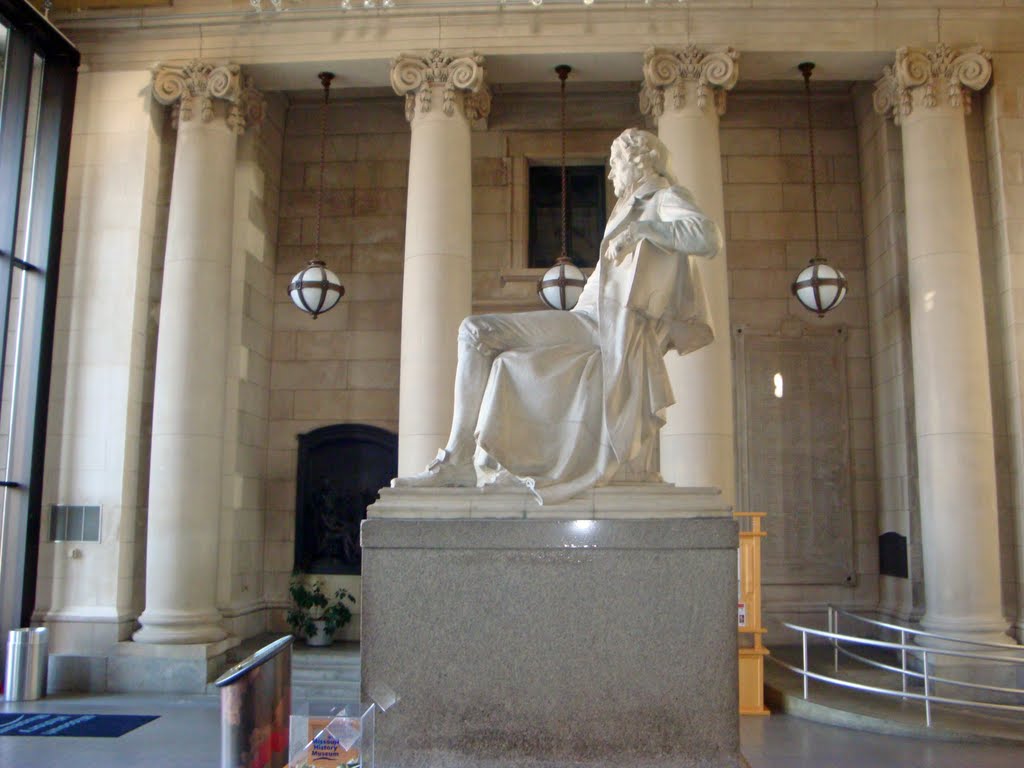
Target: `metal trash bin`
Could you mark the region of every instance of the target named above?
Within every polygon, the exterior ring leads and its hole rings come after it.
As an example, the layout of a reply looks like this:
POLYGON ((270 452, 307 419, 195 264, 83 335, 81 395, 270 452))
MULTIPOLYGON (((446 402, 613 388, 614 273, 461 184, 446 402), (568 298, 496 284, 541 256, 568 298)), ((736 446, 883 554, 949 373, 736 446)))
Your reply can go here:
POLYGON ((9 631, 8 638, 5 671, 4 696, 5 701, 35 700, 45 696, 47 680, 48 646, 48 630, 44 628, 23 628, 9 631))

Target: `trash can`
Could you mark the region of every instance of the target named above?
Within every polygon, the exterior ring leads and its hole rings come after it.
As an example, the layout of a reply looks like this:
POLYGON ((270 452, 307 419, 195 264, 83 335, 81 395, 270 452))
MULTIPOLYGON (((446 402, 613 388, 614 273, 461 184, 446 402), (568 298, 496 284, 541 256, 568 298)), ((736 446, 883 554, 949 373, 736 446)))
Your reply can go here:
POLYGON ((8 638, 5 670, 4 699, 10 701, 35 700, 45 696, 46 690, 48 651, 48 630, 44 628, 23 628, 9 631, 8 638))

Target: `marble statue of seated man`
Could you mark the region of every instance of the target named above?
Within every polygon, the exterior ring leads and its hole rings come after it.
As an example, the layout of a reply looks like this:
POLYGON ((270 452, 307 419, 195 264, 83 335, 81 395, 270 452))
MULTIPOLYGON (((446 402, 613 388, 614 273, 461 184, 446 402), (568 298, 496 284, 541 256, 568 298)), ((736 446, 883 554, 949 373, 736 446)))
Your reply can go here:
POLYGON ((664 411, 674 400, 662 356, 671 348, 682 355, 711 343, 713 335, 704 291, 694 256, 715 257, 722 244, 719 227, 697 208, 689 191, 675 184, 667 169, 667 150, 656 136, 638 129, 628 129, 612 142, 609 173, 618 200, 607 223, 597 265, 573 311, 552 310, 470 316, 460 326, 453 423, 448 443, 422 474, 392 480, 393 487, 467 487, 504 481, 529 487, 541 504, 557 503, 616 478, 658 480, 658 431, 664 423, 664 411))

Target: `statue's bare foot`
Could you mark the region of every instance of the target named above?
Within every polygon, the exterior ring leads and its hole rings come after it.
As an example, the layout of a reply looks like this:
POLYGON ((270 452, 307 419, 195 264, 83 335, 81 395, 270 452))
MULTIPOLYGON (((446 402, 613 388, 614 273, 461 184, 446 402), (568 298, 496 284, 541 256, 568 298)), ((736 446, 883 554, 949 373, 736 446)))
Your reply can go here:
POLYGON ((411 476, 394 478, 391 482, 391 487, 396 488, 464 487, 476 487, 477 483, 476 470, 471 462, 455 462, 448 451, 440 449, 436 458, 428 466, 425 471, 411 476))

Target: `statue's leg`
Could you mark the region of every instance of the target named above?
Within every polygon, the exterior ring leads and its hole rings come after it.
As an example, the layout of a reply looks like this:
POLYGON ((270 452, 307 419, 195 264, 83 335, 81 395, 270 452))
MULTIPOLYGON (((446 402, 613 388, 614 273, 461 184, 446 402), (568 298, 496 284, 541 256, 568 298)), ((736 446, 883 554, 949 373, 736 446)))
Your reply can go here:
POLYGON ((501 352, 498 335, 490 332, 493 326, 488 320, 488 316, 471 316, 464 319, 460 326, 458 340, 458 353, 454 391, 453 422, 448 442, 423 472, 409 477, 396 478, 392 482, 392 487, 473 487, 477 480, 473 459, 475 448, 474 433, 476 421, 494 358, 501 352))
POLYGON ((468 316, 460 326, 452 431, 445 449, 453 462, 472 462, 475 449, 475 432, 483 399, 494 359, 501 353, 516 349, 544 347, 570 343, 584 344, 596 344, 596 325, 592 320, 573 313, 544 310, 532 312, 468 316))
POLYGON ((450 461, 459 464, 467 464, 472 462, 475 449, 474 431, 492 364, 497 352, 485 351, 464 333, 467 322, 476 318, 472 317, 466 319, 460 332, 458 344, 458 358, 455 383, 453 419, 451 433, 445 448, 450 461))
POLYGON ((472 461, 476 449, 475 432, 483 399, 494 359, 503 352, 515 349, 549 346, 568 343, 596 344, 596 326, 592 319, 571 313, 546 310, 527 313, 479 315, 467 317, 460 326, 452 428, 448 442, 425 472, 406 478, 396 478, 391 485, 397 487, 475 486, 476 476, 472 461))

